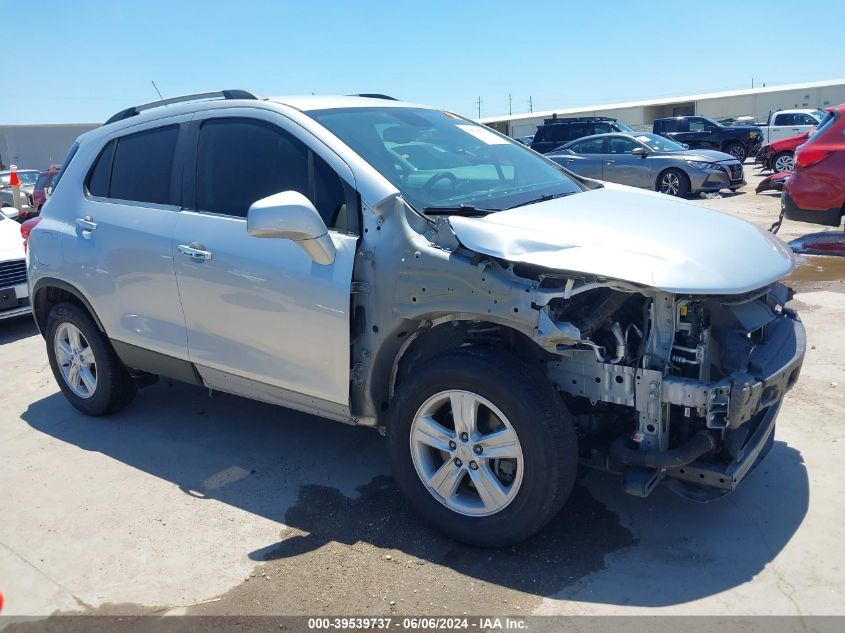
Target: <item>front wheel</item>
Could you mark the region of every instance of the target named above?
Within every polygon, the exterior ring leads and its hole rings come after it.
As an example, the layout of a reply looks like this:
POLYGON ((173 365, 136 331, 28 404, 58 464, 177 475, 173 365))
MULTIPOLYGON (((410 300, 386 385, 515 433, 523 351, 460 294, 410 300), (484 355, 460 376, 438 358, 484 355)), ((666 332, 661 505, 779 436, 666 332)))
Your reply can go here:
POLYGON ((794 170, 794 157, 793 152, 785 151, 777 154, 772 161, 772 168, 775 173, 792 173, 794 170))
POLYGON ((657 190, 665 194, 678 197, 683 196, 689 193, 690 187, 689 179, 681 170, 675 169, 668 169, 660 174, 657 183, 657 190))
POLYGON ((481 546, 499 546, 519 542, 540 530, 562 507, 573 487, 577 470, 577 443, 572 423, 563 401, 540 371, 509 354, 478 349, 462 349, 431 359, 419 367, 400 385, 387 428, 388 447, 394 476, 401 492, 420 516, 437 529, 460 541, 481 546))
POLYGON ((723 152, 730 154, 735 158, 742 164, 747 156, 747 151, 745 147, 742 143, 738 142, 733 142, 726 145, 723 152))

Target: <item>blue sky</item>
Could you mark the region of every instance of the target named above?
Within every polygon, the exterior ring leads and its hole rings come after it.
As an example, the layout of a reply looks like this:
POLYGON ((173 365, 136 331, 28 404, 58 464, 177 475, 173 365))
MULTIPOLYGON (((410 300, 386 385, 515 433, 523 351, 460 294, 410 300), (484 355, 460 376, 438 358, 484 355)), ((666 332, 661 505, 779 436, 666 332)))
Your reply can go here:
POLYGON ((599 1, 590 2, 489 0, 359 2, 242 0, 141 0, 131 1, 82 0, 0 1, 0 15, 20 26, 15 33, 31 36, 13 43, 4 29, 3 82, 0 91, 0 124, 83 122, 99 122, 122 108, 156 99, 152 79, 165 96, 223 88, 247 88, 264 95, 381 92, 475 116, 478 96, 483 116, 508 113, 508 94, 512 94, 514 112, 527 112, 529 95, 536 110, 748 87, 765 83, 771 85, 845 77, 845 39, 835 29, 845 23, 845 2, 803 4, 792 1, 599 1))

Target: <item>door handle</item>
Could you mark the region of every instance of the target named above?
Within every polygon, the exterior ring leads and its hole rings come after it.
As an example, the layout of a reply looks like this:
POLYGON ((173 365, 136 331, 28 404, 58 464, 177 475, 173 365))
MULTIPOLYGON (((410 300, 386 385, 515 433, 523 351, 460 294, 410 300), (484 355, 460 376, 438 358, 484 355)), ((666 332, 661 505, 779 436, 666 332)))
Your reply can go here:
POLYGON ((792 128, 792 131, 800 131, 800 128, 799 128, 795 127, 797 128, 792 128))
POLYGON ((90 216, 85 216, 82 218, 78 218, 76 221, 76 226, 84 232, 90 232, 96 230, 97 225, 90 216))
POLYGON ((606 164, 612 164, 616 162, 613 160, 606 160, 606 164))
POLYGON ((195 260, 212 260, 212 253, 206 250, 204 246, 195 242, 188 245, 181 244, 177 247, 179 252, 195 260))

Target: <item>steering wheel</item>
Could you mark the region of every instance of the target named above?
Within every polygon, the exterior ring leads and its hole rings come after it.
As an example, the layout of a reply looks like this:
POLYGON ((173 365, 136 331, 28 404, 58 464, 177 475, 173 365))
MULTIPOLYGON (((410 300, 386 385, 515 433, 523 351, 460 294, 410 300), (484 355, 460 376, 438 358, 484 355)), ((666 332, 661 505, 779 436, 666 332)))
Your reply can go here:
POLYGON ((439 172, 431 177, 422 187, 428 192, 430 192, 433 186, 438 182, 445 179, 450 181, 452 190, 456 188, 458 181, 457 177, 453 174, 449 172, 439 172))

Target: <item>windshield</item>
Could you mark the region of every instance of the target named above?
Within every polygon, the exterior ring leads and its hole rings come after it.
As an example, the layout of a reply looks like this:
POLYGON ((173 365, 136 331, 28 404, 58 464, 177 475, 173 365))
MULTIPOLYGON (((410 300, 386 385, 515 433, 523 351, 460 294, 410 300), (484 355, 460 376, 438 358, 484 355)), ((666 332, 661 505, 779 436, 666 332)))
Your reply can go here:
MULTIPOLYGON (((36 171, 18 171, 17 174, 21 184, 21 186, 32 186, 36 182, 40 172, 36 171)), ((11 176, 9 172, 0 174, 0 181, 7 186, 9 185, 11 176)))
POLYGON ((463 206, 487 210, 501 210, 542 198, 579 192, 584 189, 576 180, 523 145, 495 133, 487 127, 476 124, 446 112, 419 108, 373 107, 314 111, 307 113, 338 137, 390 181, 417 210, 463 206))
POLYGON ((636 134, 635 138, 653 151, 669 152, 678 151, 685 151, 686 149, 683 145, 661 136, 649 133, 643 133, 641 134, 636 134))

